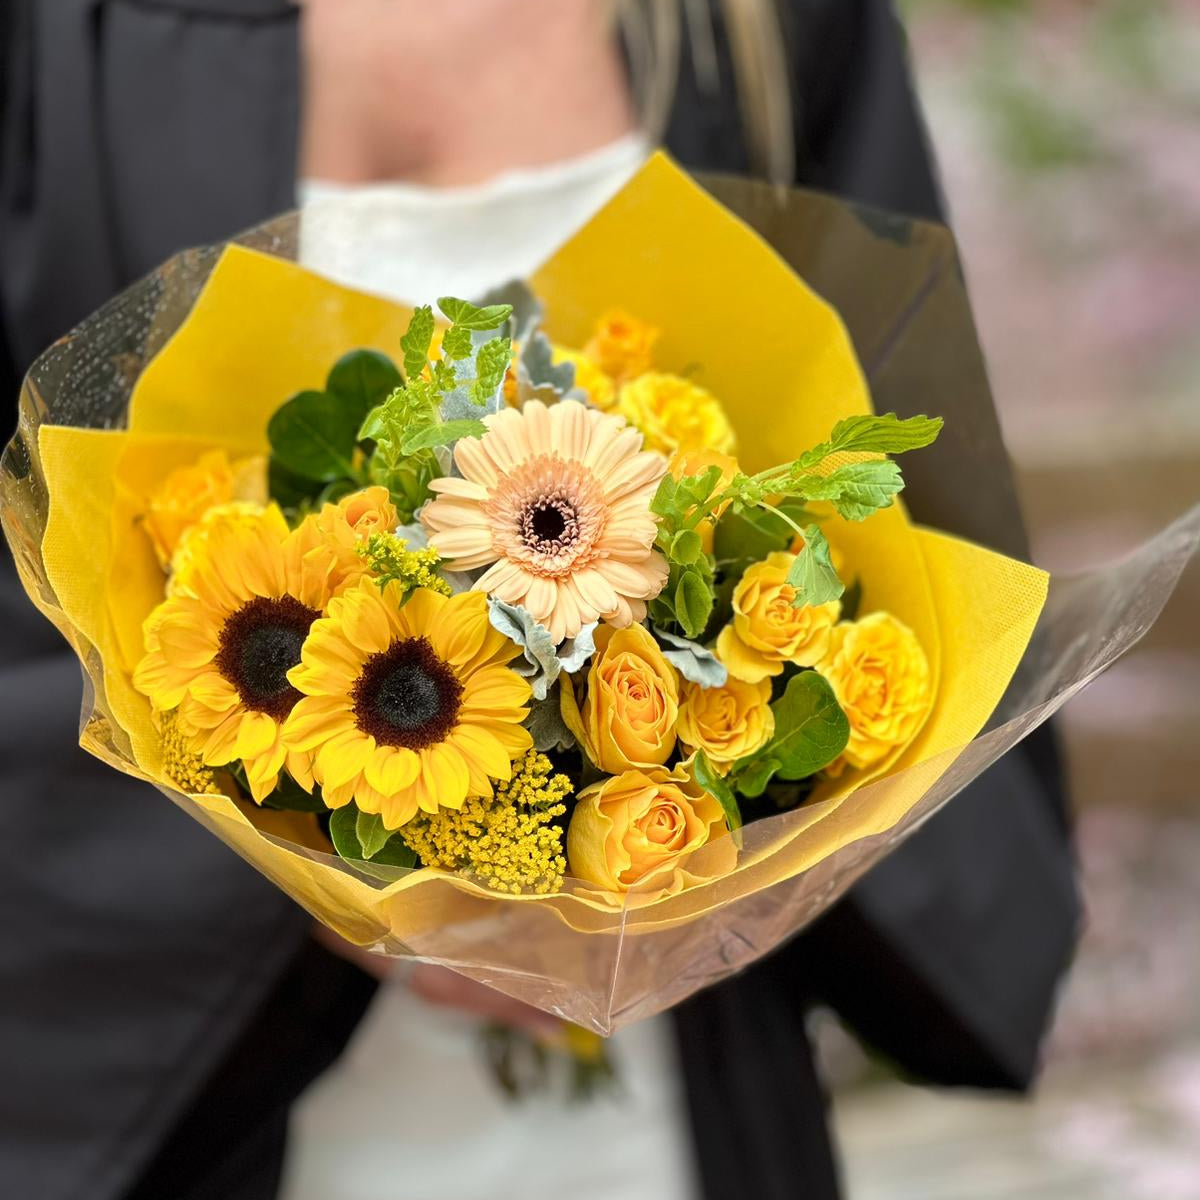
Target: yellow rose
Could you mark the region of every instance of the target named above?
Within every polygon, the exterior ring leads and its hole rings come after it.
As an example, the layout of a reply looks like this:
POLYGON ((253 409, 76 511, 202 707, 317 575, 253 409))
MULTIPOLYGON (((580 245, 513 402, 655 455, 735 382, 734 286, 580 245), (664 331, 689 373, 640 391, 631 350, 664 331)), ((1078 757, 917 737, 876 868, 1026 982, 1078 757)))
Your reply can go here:
POLYGON ((608 375, 586 354, 555 345, 553 349, 553 359, 558 362, 569 362, 575 366, 575 386, 585 392, 590 403, 601 410, 608 411, 612 409, 616 400, 616 386, 612 378, 608 375))
POLYGON ((890 751, 911 741, 925 720, 932 702, 932 680, 926 655, 912 630, 888 613, 875 612, 858 621, 841 623, 832 630, 826 653, 816 668, 831 686, 850 723, 850 738, 841 760, 834 765, 834 774, 842 764, 864 769, 879 763, 890 751))
POLYGON ((619 629, 603 625, 596 633, 597 650, 587 674, 585 698, 580 706, 571 681, 565 678, 561 690, 561 711, 566 724, 582 745, 591 761, 603 771, 614 774, 632 767, 650 767, 664 764, 674 748, 679 696, 678 675, 646 628, 636 624, 619 629))
POLYGON ((185 532, 202 518, 209 509, 236 501, 265 505, 268 499, 265 458, 257 456, 231 462, 223 450, 204 453, 194 464, 173 470, 148 499, 144 525, 162 567, 168 569, 185 532))
MULTIPOLYGON (((703 474, 710 466, 717 466, 721 471, 714 492, 718 492, 727 487, 738 473, 740 468, 736 458, 710 449, 695 449, 688 451, 677 451, 670 459, 669 472, 676 480, 690 475, 703 474)), ((712 516, 701 521, 696 527, 705 553, 712 553, 715 525, 728 506, 728 500, 716 509, 712 516)))
POLYGON ((684 682, 676 730, 679 741, 692 750, 701 750, 721 774, 726 773, 733 762, 758 750, 768 742, 774 733, 774 715, 770 709, 771 683, 767 678, 752 684, 731 676, 723 686, 706 688, 692 682, 684 682))
POLYGON ((692 881, 683 869, 689 856, 725 830, 724 816, 719 802, 697 785, 681 766, 672 771, 659 768, 646 771, 628 770, 582 790, 568 828, 567 851, 571 874, 608 892, 623 893, 634 887, 642 889, 657 885, 669 893, 678 891, 692 881))
POLYGON ((632 378, 650 369, 652 365, 652 349, 660 334, 658 329, 619 309, 612 309, 602 315, 596 324, 593 336, 584 348, 584 353, 609 377, 619 382, 632 378))
POLYGON ((720 403, 710 392, 683 377, 660 372, 648 372, 622 385, 617 397, 617 411, 642 432, 647 447, 668 454, 712 449, 725 455, 735 447, 734 432, 720 403))
POLYGON ((718 636, 717 655, 733 676, 752 684, 781 673, 786 662, 805 667, 815 666, 826 654, 832 630, 840 615, 840 600, 814 606, 793 607, 794 589, 785 581, 796 555, 781 551, 749 567, 734 589, 732 599, 734 618, 718 636))

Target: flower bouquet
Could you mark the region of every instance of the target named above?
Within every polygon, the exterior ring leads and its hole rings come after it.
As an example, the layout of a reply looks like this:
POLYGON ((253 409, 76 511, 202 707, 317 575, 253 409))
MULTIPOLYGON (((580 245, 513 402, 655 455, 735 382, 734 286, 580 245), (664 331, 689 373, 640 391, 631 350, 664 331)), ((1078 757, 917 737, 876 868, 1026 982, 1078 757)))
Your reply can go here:
POLYGON ((224 247, 179 256, 46 353, 25 382, 21 427, 3 462, 4 524, 28 593, 77 649, 89 682, 81 744, 119 769, 154 783, 340 935, 380 953, 440 962, 601 1033, 670 1005, 760 956, 821 912, 865 870, 1146 630, 1196 543, 1195 512, 1118 569, 1060 583, 1015 558, 910 521, 897 456, 962 489, 962 505, 987 510, 979 447, 999 448, 961 396, 972 362, 939 371, 930 348, 964 332, 962 295, 942 231, 747 184, 712 183, 779 251, 659 155, 525 285, 408 310, 296 267, 294 217, 224 247), (873 287, 845 295, 875 387, 917 415, 878 411, 846 326, 780 255, 835 286, 874 261, 873 287))

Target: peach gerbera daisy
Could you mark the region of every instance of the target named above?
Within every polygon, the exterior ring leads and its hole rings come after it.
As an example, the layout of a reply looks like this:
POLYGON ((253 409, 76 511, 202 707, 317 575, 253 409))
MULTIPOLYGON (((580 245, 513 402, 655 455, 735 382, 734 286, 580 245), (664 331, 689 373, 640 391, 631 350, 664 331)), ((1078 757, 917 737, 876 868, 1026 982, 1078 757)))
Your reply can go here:
POLYGON ((657 595, 667 579, 666 561, 653 548, 657 525, 649 505, 668 464, 661 454, 643 450, 643 437, 619 416, 606 414, 569 400, 550 407, 532 400, 520 410, 508 409, 484 418, 488 428, 482 437, 460 439, 453 458, 461 476, 437 479, 429 486, 439 495, 421 513, 433 546, 456 571, 489 567, 474 586, 509 603, 522 605, 559 640, 574 636, 587 623, 601 619, 619 627, 645 618, 647 601, 657 595))

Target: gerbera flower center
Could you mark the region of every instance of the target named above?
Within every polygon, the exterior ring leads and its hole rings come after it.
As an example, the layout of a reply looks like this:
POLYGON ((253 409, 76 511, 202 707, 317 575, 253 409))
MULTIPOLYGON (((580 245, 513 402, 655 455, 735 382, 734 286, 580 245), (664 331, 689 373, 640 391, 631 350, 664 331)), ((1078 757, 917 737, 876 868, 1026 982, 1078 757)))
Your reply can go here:
POLYGON ((499 552, 535 573, 552 577, 567 575, 587 563, 604 532, 608 511, 603 492, 590 470, 580 462, 553 455, 534 456, 502 480, 484 509, 493 528, 493 542, 499 552))
POLYGON ((244 604, 227 618, 221 630, 215 666, 237 690, 242 703, 248 709, 265 713, 278 721, 286 719, 301 694, 287 680, 287 673, 301 661, 301 649, 313 623, 321 614, 289 596, 279 598, 257 597, 244 604))
POLYGON ((463 686, 449 665, 438 656, 427 639, 423 636, 398 639, 387 649, 366 659, 351 694, 358 729, 374 737, 378 744, 420 749, 443 741, 454 727, 461 704, 463 686))

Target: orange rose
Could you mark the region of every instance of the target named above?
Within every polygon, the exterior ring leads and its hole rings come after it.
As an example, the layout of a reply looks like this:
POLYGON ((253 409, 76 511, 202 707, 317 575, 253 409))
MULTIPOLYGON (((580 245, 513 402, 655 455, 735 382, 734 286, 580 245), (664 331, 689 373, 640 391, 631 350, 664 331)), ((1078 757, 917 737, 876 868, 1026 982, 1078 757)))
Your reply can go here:
POLYGON ((771 685, 769 678, 750 684, 731 676, 723 686, 704 687, 692 682, 684 682, 677 726, 678 741, 693 750, 701 750, 720 774, 724 774, 735 761, 758 750, 768 742, 774 733, 775 721, 770 707, 771 685))
POLYGON ((565 723, 578 739, 593 763, 604 771, 614 774, 632 767, 650 767, 664 764, 674 748, 679 696, 678 676, 674 668, 664 657, 655 640, 644 627, 636 624, 619 629, 603 625, 596 633, 597 652, 588 671, 585 698, 580 706, 571 681, 565 679, 561 692, 561 710, 565 723))
POLYGON ((584 349, 584 353, 608 376, 618 382, 623 382, 647 371, 652 365, 652 349, 659 336, 658 329, 619 309, 612 309, 605 313, 596 324, 593 336, 584 349))
POLYGON ((327 503, 316 513, 306 518, 301 527, 315 541, 323 541, 335 554, 341 571, 347 575, 361 574, 363 563, 357 549, 366 543, 372 534, 393 532, 399 524, 399 518, 386 487, 376 485, 348 494, 336 503, 327 503))
POLYGON ((194 464, 173 470, 148 499, 143 523, 162 567, 167 571, 184 534, 212 508, 238 501, 264 506, 268 501, 265 460, 259 455, 231 463, 223 449, 204 453, 194 464))
POLYGON ((866 769, 878 763, 894 749, 910 742, 925 720, 932 702, 932 678, 927 658, 913 631, 887 612, 875 612, 858 621, 841 623, 832 630, 826 653, 816 668, 831 686, 850 723, 850 739, 840 761, 834 764, 834 774, 843 764, 866 769))
POLYGON ((568 829, 567 844, 568 861, 573 876, 614 894, 657 885, 669 893, 678 891, 692 881, 683 868, 691 854, 722 833, 725 827, 721 805, 690 778, 683 766, 671 771, 659 768, 647 771, 629 770, 588 787, 581 792, 568 829))
POLYGON ((718 636, 717 654, 733 676, 752 684, 781 673, 785 662, 805 667, 813 666, 824 656, 829 645, 830 633, 840 614, 840 600, 814 606, 792 607, 796 591, 785 581, 796 555, 781 551, 773 553, 764 561, 750 566, 736 586, 732 597, 734 619, 718 636))

